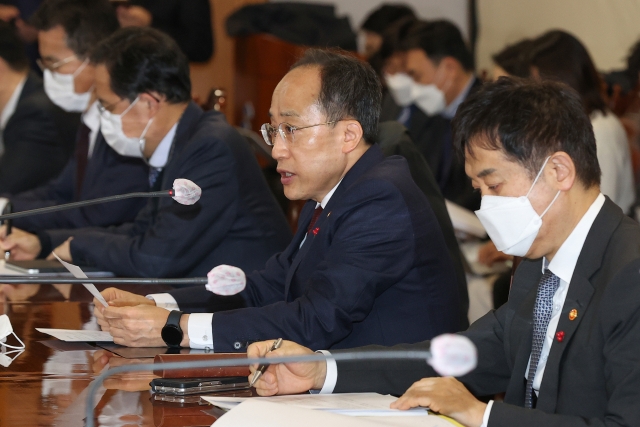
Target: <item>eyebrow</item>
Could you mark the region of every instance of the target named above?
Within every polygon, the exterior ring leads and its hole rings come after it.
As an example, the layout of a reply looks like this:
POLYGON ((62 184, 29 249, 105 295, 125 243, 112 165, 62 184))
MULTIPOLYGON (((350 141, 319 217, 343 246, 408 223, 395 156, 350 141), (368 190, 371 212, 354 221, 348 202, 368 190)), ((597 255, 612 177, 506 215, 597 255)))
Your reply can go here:
POLYGON ((300 115, 296 112, 292 110, 288 110, 280 113, 280 116, 285 117, 300 117, 300 115))
POLYGON ((494 168, 489 168, 480 172, 477 176, 478 178, 482 178, 495 172, 497 170, 494 168))

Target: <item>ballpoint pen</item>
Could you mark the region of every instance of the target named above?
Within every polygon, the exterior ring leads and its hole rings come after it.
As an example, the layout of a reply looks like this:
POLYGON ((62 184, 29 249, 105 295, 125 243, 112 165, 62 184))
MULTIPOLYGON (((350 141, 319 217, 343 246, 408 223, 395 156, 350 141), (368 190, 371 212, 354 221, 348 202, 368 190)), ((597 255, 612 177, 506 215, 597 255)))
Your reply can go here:
MULTIPOLYGON (((260 364, 253 377, 250 383, 250 387, 253 387, 254 385, 257 381, 262 375, 267 368, 268 364, 260 364)), ((275 341, 274 342, 269 350, 269 352, 273 351, 277 349, 281 346, 282 342, 282 338, 280 338, 275 341)))
MULTIPOLYGON (((7 237, 11 234, 12 228, 12 221, 11 219, 7 219, 6 221, 5 219, 6 230, 5 237, 7 237)), ((7 214, 12 213, 12 206, 11 202, 7 202, 4 209, 3 214, 7 214)), ((5 251, 5 253, 4 257, 5 261, 8 261, 10 257, 10 251, 5 251)))

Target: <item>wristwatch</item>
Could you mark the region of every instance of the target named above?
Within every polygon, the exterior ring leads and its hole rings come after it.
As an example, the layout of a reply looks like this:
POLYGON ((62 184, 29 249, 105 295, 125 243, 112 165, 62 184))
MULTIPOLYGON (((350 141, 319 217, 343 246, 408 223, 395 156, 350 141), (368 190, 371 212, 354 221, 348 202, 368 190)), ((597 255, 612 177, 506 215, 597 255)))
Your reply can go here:
POLYGON ((161 332, 161 336, 164 341, 168 347, 173 348, 181 348, 180 344, 183 338, 183 332, 180 326, 180 320, 183 312, 175 310, 170 312, 166 323, 161 332))

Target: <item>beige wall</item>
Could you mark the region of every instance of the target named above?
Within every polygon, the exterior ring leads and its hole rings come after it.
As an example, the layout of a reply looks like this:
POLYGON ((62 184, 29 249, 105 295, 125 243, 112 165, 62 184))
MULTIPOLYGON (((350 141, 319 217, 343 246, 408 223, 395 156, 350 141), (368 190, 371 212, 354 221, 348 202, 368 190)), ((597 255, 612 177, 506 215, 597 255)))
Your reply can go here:
POLYGON ((525 37, 532 37, 551 29, 562 29, 572 33, 586 45, 599 69, 605 71, 622 67, 629 49, 640 36, 640 0, 536 0, 532 1, 518 0, 478 0, 478 12, 479 32, 477 58, 478 70, 492 69, 491 54, 502 49, 506 45, 525 37))
MULTIPOLYGON (((228 95, 232 95, 234 84, 234 44, 232 39, 226 35, 225 24, 227 16, 245 4, 261 3, 266 0, 210 0, 212 6, 213 24, 215 36, 215 53, 213 59, 203 64, 191 64, 192 91, 202 101, 206 100, 210 90, 214 87, 220 87, 227 90, 228 95)), ((234 111, 233 96, 228 96, 226 110, 227 114, 234 111)), ((229 120, 234 120, 228 116, 229 120)))

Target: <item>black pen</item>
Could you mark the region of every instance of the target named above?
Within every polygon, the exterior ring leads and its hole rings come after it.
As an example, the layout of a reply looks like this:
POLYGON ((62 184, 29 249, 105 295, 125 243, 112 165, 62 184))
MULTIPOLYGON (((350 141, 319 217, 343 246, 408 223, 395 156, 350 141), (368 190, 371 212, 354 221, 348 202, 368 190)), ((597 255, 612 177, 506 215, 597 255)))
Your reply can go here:
MULTIPOLYGON (((254 385, 257 381, 262 375, 267 368, 268 364, 260 364, 253 377, 250 383, 250 387, 253 387, 254 385)), ((269 352, 273 351, 277 349, 281 346, 283 340, 284 339, 280 338, 275 341, 269 350, 269 352)))
MULTIPOLYGON (((6 231, 5 238, 9 236, 11 234, 12 228, 12 221, 11 219, 7 219, 6 221, 5 219, 6 231)), ((5 206, 4 211, 3 209, 3 214, 7 214, 12 213, 12 205, 10 201, 8 201, 5 206)), ((5 261, 8 261, 10 257, 10 251, 5 251, 5 261)))

